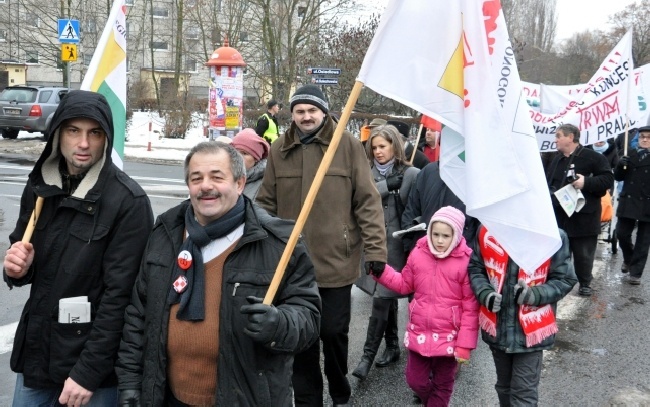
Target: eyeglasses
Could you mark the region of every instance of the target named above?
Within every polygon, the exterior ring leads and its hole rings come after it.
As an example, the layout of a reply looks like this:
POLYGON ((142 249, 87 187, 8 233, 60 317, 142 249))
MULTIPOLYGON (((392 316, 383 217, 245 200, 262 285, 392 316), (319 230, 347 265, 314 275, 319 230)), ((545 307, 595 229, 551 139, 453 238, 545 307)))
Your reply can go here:
POLYGON ((640 135, 638 136, 639 140, 650 140, 650 134, 646 134, 648 135, 640 135))

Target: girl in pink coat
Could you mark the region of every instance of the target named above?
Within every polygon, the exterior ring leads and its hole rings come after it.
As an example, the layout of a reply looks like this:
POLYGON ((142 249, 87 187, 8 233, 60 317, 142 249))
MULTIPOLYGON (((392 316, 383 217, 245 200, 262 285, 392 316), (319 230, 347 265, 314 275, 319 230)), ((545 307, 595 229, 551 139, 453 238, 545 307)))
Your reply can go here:
POLYGON ((470 351, 476 348, 478 336, 478 323, 479 305, 470 286, 467 269, 471 253, 462 234, 465 218, 462 212, 448 205, 435 212, 429 224, 427 235, 418 241, 400 274, 387 265, 383 271, 374 269, 370 270, 379 282, 388 288, 401 294, 415 294, 409 305, 409 319, 403 343, 408 350, 408 357, 405 375, 408 384, 426 406, 447 406, 452 396, 457 361, 467 361, 470 357, 470 351))

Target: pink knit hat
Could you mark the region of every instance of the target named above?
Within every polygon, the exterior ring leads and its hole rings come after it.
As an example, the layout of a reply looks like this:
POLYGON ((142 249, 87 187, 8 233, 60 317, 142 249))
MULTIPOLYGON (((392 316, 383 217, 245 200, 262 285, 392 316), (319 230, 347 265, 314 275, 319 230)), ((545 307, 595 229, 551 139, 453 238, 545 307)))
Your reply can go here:
POLYGON ((234 137, 231 144, 235 149, 244 151, 253 157, 257 162, 267 157, 270 149, 270 145, 251 128, 245 128, 234 137))
POLYGON ((427 242, 430 250, 436 257, 441 258, 447 257, 451 251, 457 247, 463 237, 462 233, 464 228, 465 220, 465 215, 459 210, 450 206, 446 206, 434 213, 429 223, 427 231, 427 242), (434 222, 441 222, 447 224, 452 228, 453 234, 452 242, 449 247, 445 252, 440 252, 435 249, 431 237, 431 229, 434 222))

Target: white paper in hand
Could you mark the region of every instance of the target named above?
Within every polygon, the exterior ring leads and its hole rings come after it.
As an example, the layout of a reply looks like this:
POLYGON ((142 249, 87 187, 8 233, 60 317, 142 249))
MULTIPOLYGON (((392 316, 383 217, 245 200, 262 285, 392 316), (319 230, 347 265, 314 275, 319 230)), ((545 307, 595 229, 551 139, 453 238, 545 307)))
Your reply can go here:
POLYGON ((59 300, 59 314, 58 323, 83 323, 91 321, 91 308, 87 296, 64 298, 59 300))
POLYGON ((581 191, 572 186, 574 185, 568 184, 562 188, 554 193, 558 200, 561 206, 570 218, 575 212, 578 212, 584 207, 585 203, 585 199, 581 191))

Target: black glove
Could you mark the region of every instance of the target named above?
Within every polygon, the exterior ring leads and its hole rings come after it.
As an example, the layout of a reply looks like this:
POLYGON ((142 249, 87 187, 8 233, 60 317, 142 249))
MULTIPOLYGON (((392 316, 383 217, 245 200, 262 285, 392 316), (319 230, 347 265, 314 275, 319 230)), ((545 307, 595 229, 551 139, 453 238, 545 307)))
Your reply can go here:
POLYGON ((620 168, 629 167, 630 163, 630 157, 628 156, 621 156, 617 164, 620 168))
POLYGON ((368 261, 370 262, 365 262, 364 267, 368 275, 372 273, 375 277, 379 278, 381 276, 384 271, 386 264, 386 263, 378 261, 368 261))
POLYGON ((278 310, 275 306, 263 304, 263 299, 251 295, 246 298, 250 305, 244 305, 240 308, 240 312, 247 315, 248 319, 248 323, 244 329, 244 333, 251 337, 254 341, 261 343, 268 343, 273 339, 278 328, 280 318, 280 314, 278 310))
POLYGON ((532 287, 529 287, 526 283, 524 279, 519 279, 517 284, 515 286, 515 302, 520 305, 526 304, 529 305, 535 305, 536 297, 532 287))
POLYGON ((501 294, 495 292, 491 292, 486 296, 485 300, 485 304, 484 304, 489 311, 495 313, 499 312, 501 308, 502 296, 501 294))
POLYGON ((119 397, 118 406, 123 407, 141 407, 140 399, 141 391, 134 389, 128 389, 126 390, 120 390, 119 397))
POLYGON ((399 173, 395 174, 392 174, 387 177, 386 180, 387 189, 390 191, 394 191, 398 190, 401 186, 403 179, 403 174, 399 173))

